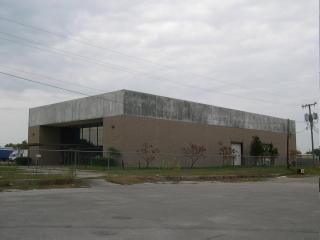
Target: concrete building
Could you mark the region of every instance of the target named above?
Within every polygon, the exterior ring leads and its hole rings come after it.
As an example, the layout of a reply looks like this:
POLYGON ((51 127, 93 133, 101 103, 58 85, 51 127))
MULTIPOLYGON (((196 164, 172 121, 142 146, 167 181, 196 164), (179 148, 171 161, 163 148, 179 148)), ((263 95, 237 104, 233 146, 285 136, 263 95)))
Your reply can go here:
MULTIPOLYGON (((33 108, 29 110, 29 132, 28 140, 32 147, 33 153, 40 149, 80 149, 107 150, 111 146, 123 152, 136 152, 144 142, 153 144, 163 153, 182 153, 182 148, 186 147, 189 143, 193 143, 205 146, 207 153, 218 154, 221 146, 231 146, 237 153, 235 165, 244 165, 244 156, 249 155, 252 136, 258 135, 264 144, 272 143, 279 150, 280 160, 276 164, 285 164, 287 133, 291 134, 289 146, 290 150, 296 149, 295 122, 290 120, 288 127, 288 121, 284 119, 241 111, 181 100, 159 96, 126 90, 119 91, 33 108)), ((65 156, 57 152, 44 152, 47 163, 56 163, 61 162, 65 156)), ((126 155, 126 161, 130 163, 130 156, 126 155)), ((207 165, 220 165, 210 161, 207 165)))

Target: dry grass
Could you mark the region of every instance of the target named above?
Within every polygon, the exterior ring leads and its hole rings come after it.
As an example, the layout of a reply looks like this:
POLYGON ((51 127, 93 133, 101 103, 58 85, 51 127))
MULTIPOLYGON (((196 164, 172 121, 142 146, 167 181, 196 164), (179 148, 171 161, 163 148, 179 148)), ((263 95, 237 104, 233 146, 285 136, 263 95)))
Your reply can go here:
POLYGON ((15 189, 27 190, 32 189, 44 189, 53 188, 76 187, 81 187, 86 185, 83 181, 75 178, 72 173, 56 174, 45 174, 25 172, 22 168, 12 167, 8 167, 0 166, 0 191, 15 189))
POLYGON ((231 182, 240 182, 263 181, 269 178, 268 177, 252 176, 248 177, 238 176, 147 176, 127 175, 111 175, 104 178, 108 181, 117 184, 126 185, 144 183, 170 182, 177 183, 183 181, 202 182, 206 181, 231 182))
POLYGON ((17 185, 6 186, 0 187, 0 193, 1 191, 16 190, 25 190, 44 189, 51 189, 70 188, 77 188, 88 187, 88 185, 86 183, 82 182, 76 182, 74 183, 57 184, 47 185, 39 184, 21 185, 15 184, 17 185))
MULTIPOLYGON (((287 169, 286 167, 273 167, 269 168, 261 167, 209 167, 207 168, 178 168, 174 169, 146 168, 128 168, 124 169, 118 168, 112 168, 109 170, 107 170, 108 173, 114 175, 128 175, 151 176, 157 175, 168 176, 194 176, 192 175, 200 176, 223 175, 237 175, 241 176, 256 175, 266 175, 271 174, 285 175, 296 174, 296 168, 287 169)), ((313 175, 320 175, 320 168, 305 167, 305 173, 313 175)), ((91 169, 94 170, 102 170, 100 169, 91 169)))
MULTIPOLYGON (((210 181, 233 182, 263 181, 267 179, 280 176, 301 177, 303 176, 297 174, 297 168, 275 167, 270 168, 256 167, 212 167, 210 168, 178 169, 158 169, 154 168, 146 169, 111 169, 108 176, 104 179, 108 181, 119 184, 133 184, 149 182, 155 183, 156 182, 168 182, 191 181, 210 181)), ((314 175, 320 175, 320 168, 305 167, 305 176, 314 175)))

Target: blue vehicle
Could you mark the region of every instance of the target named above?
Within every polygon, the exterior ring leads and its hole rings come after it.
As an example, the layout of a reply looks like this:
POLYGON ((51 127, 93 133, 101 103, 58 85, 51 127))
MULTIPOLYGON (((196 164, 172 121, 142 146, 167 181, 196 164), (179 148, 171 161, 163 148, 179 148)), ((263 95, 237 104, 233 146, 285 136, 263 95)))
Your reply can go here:
POLYGON ((5 161, 9 160, 9 156, 13 153, 13 149, 1 148, 0 151, 0 160, 5 161))

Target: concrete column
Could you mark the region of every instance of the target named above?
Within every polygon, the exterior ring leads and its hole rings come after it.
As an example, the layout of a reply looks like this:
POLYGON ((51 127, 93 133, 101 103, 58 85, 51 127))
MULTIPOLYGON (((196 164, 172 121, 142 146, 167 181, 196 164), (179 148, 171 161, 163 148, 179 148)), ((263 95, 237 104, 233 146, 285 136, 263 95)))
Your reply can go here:
POLYGON ((61 161, 61 153, 59 152, 47 151, 50 150, 57 150, 61 147, 57 146, 61 143, 61 131, 59 127, 39 126, 29 127, 28 142, 35 146, 30 147, 30 157, 35 161, 37 153, 41 155, 41 164, 48 165, 59 164, 61 161))

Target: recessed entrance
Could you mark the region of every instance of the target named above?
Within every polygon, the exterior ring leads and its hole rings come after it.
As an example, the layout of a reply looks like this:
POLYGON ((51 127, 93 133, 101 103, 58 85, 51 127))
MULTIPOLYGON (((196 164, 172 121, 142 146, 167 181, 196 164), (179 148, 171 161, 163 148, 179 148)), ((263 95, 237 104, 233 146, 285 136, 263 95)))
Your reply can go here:
POLYGON ((75 152, 67 150, 81 150, 81 155, 77 156, 77 160, 79 164, 89 162, 90 158, 97 156, 102 156, 103 144, 103 126, 102 122, 98 122, 94 123, 78 125, 73 125, 61 127, 61 139, 60 150, 66 150, 61 152, 61 158, 63 164, 69 164, 75 162, 75 152))

